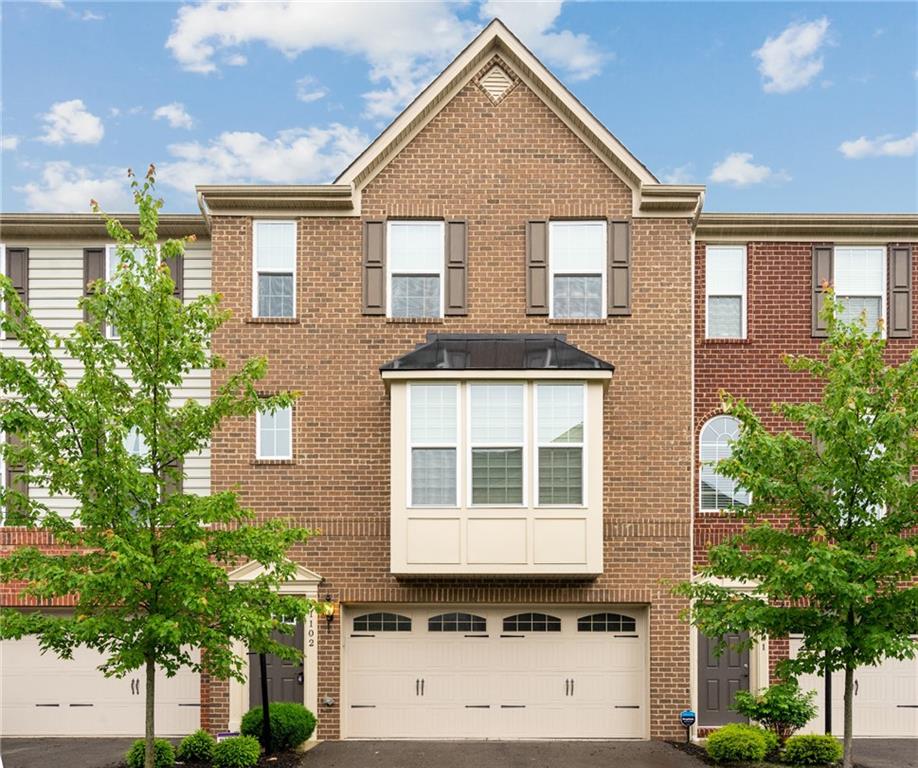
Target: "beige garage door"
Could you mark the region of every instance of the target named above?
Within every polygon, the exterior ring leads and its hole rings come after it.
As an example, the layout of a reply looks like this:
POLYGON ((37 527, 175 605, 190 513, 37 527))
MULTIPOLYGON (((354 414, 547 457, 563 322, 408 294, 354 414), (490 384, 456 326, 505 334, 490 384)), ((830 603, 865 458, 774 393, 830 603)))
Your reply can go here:
POLYGON ((416 738, 523 739, 554 738, 647 738, 646 614, 644 608, 607 606, 576 609, 536 607, 413 607, 388 605, 347 609, 344 615, 343 733, 347 738, 416 738))
MULTIPOLYGON (((0 733, 4 736, 140 736, 144 729, 143 673, 139 671, 122 679, 106 678, 97 670, 103 658, 94 651, 82 648, 75 651, 73 659, 64 661, 50 653, 41 654, 36 638, 0 642, 0 664, 2 671, 0 694, 0 733)), ((157 676, 156 735, 168 736, 188 734, 199 727, 200 690, 198 674, 184 670, 174 677, 168 679, 161 671, 157 676)))
MULTIPOLYGON (((918 738, 918 658, 908 661, 888 660, 877 666, 859 668, 855 674, 855 689, 853 717, 854 737, 901 738, 918 738)), ((805 731, 811 733, 823 733, 825 728, 824 713, 825 690, 823 676, 805 675, 799 678, 800 688, 817 691, 818 714, 805 731)), ((843 733, 843 714, 844 672, 835 672, 832 677, 832 732, 839 736, 843 733)), ((801 643, 800 639, 792 638, 790 642, 791 655, 795 655, 801 643)))

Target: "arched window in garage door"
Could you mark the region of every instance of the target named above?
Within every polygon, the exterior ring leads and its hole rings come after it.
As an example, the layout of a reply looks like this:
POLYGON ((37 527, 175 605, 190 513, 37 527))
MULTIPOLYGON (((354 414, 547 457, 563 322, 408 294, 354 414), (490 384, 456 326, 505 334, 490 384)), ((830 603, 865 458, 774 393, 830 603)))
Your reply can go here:
POLYGON ((577 627, 579 632, 636 632, 636 619, 630 616, 617 613, 596 613, 578 618, 577 627))
POLYGON ((468 613, 454 612, 456 613, 446 613, 431 617, 428 621, 428 631, 433 632, 450 632, 454 631, 463 632, 486 632, 486 618, 468 613))
POLYGON ((361 615, 353 618, 353 629, 357 632, 372 632, 403 631, 410 632, 412 627, 411 618, 406 616, 393 613, 386 613, 381 612, 361 615))
POLYGON ((522 613, 503 618, 503 632, 560 632, 561 628, 561 623, 560 618, 542 613, 522 613))

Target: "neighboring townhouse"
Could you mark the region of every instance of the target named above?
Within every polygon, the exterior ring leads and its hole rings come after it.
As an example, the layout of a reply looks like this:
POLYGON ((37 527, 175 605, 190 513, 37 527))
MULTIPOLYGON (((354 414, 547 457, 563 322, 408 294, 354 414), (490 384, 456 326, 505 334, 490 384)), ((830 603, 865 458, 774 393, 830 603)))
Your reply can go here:
MULTIPOLYGON (((248 357, 265 355, 270 365, 263 392, 300 391, 293 408, 225 424, 198 468, 197 491, 235 489, 260 518, 283 516, 316 529, 316 538, 291 552, 299 571, 284 591, 333 601, 336 611, 296 627, 292 641, 305 652, 302 665, 268 659, 271 697, 304 702, 319 715, 318 738, 679 738, 679 711, 697 706, 707 727, 727 720, 715 694, 767 683, 774 660, 789 649, 779 641, 711 671, 705 642, 681 618, 688 604, 670 592, 733 526, 728 514, 695 511, 708 485, 715 485, 714 507, 732 492, 699 466, 699 430, 716 414, 720 387, 751 396, 757 406, 785 396, 777 357, 782 351, 810 350, 811 242, 872 246, 918 240, 918 217, 823 217, 703 215, 703 186, 661 184, 499 21, 492 22, 332 184, 305 186, 198 186, 202 217, 163 217, 179 233, 200 235, 185 261, 186 293, 192 258, 200 258, 198 290, 218 291, 233 317, 215 335, 214 348, 229 364, 208 383, 215 388, 248 357), (705 282, 706 259, 724 245, 713 277, 705 282), (706 339, 708 292, 713 333, 706 339)), ((24 640, 11 667, 4 644, 3 733, 50 733, 35 724, 52 709, 58 733, 117 734, 142 700, 88 670, 38 656, 24 640), (56 675, 85 695, 47 689, 43 698, 5 683, 7 677, 56 675), (29 705, 39 714, 10 731, 5 711, 29 705)), ((29 248, 28 291, 40 290, 34 258, 46 257, 46 279, 66 282, 72 306, 44 315, 48 322, 77 322, 83 248, 104 247, 104 234, 91 217, 3 216, 0 235, 7 248, 29 248)), ((185 710, 186 721, 158 720, 167 734, 202 726, 214 731, 238 729, 243 712, 260 701, 257 662, 245 683, 183 677, 201 692, 160 705, 185 710)), ((5 528, 0 539, 8 549, 36 535, 5 528)), ((230 575, 240 581, 257 577, 261 566, 247 563, 230 575)))
MULTIPOLYGON (((816 356, 826 334, 825 323, 819 316, 825 282, 832 284, 849 320, 866 311, 869 322, 883 321, 888 342, 886 358, 891 365, 903 362, 918 346, 918 305, 913 294, 918 278, 918 215, 862 214, 702 214, 695 233, 695 339, 694 402, 696 460, 694 543, 694 563, 706 563, 708 549, 739 529, 740 523, 724 507, 748 504, 749 495, 704 463, 729 456, 729 441, 738 435, 738 422, 720 409, 722 391, 744 398, 772 431, 789 427, 770 407, 773 402, 817 399, 820 393, 816 381, 788 371, 782 357, 787 354, 816 356)), ((767 686, 776 663, 794 651, 800 640, 776 639, 756 645, 751 652, 714 655, 707 637, 698 636, 696 703, 701 730, 741 719, 728 708, 735 690, 767 686)), ((918 659, 910 661, 888 661, 878 667, 857 671, 854 722, 855 736, 918 737, 918 659)), ((843 727, 843 673, 837 673, 831 685, 831 729, 839 735, 843 727)), ((815 732, 825 731, 825 682, 808 675, 800 683, 818 689, 819 715, 809 728, 815 732)))
MULTIPOLYGON (((140 672, 123 679, 105 679, 96 669, 103 657, 87 648, 76 651, 73 662, 62 662, 50 653, 42 655, 35 637, 4 642, 0 651, 0 735, 135 735, 142 726, 144 711, 140 672)), ((0 219, 0 266, 11 279, 36 320, 57 334, 68 335, 84 316, 78 305, 89 281, 107 277, 117 263, 114 247, 99 216, 91 214, 1 214, 0 219)), ((170 265, 178 294, 188 301, 211 292, 211 264, 209 234, 200 215, 163 214, 160 218, 160 235, 164 238, 195 234, 198 241, 188 246, 182 259, 170 265)), ((199 676, 185 669, 174 678, 158 680, 157 720, 164 733, 185 733, 199 727, 199 676)), ((51 536, 10 525, 0 516, 0 555, 20 545, 56 547, 51 536)), ((210 491, 210 455, 206 454, 185 457, 183 487, 186 492, 205 495, 210 491)), ((193 372, 174 396, 176 406, 190 398, 206 402, 210 397, 210 372, 193 372)), ((46 488, 28 487, 28 493, 62 514, 74 511, 74 499, 50 496, 46 488)), ((19 357, 27 354, 14 338, 0 338, 0 354, 19 357)), ((15 585, 1 585, 0 596, 3 605, 21 605, 15 585)), ((5 484, 23 482, 15 467, 3 467, 2 477, 5 484)), ((82 372, 77 361, 64 359, 71 383, 76 381, 82 372)), ((137 215, 120 217, 128 227, 136 227, 137 215)), ((135 439, 128 448, 142 449, 135 439)), ((67 610, 63 601, 54 609, 67 610)))

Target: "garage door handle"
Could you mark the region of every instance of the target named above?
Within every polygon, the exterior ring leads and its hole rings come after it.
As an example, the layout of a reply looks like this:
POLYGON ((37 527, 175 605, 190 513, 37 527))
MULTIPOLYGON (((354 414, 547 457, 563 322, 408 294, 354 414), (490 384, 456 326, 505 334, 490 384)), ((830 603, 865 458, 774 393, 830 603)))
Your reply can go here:
POLYGON ((416 696, 420 695, 420 679, 416 679, 416 696))
POLYGON ((565 679, 565 696, 569 696, 570 681, 569 679, 565 679))
POLYGON ((421 679, 421 696, 424 696, 425 679, 421 679))

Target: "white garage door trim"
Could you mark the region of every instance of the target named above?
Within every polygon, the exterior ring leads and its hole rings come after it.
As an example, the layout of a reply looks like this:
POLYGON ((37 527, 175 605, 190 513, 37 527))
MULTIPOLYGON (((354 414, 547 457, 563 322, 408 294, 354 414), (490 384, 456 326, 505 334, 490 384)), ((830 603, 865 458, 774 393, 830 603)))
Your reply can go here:
MULTIPOLYGON (((122 678, 107 678, 97 669, 105 658, 94 650, 78 648, 70 660, 63 660, 51 653, 41 654, 37 638, 31 636, 17 640, 7 640, 0 643, 0 734, 8 736, 141 736, 144 729, 144 674, 142 670, 122 678)), ((200 683, 198 674, 185 668, 171 678, 158 670, 156 682, 156 736, 182 736, 198 729, 200 721, 200 683)))
POLYGON ((521 605, 495 606, 386 604, 345 607, 342 617, 341 729, 343 738, 466 739, 645 739, 649 737, 649 654, 647 610, 644 606, 596 605, 569 607, 521 605), (595 614, 618 614, 635 620, 607 631, 578 631, 578 619, 595 614), (529 613, 544 614, 558 620, 554 631, 535 631, 539 625, 503 623, 508 617, 529 613), (456 629, 431 630, 430 619, 456 613, 477 617, 446 626, 456 629), (355 626, 354 618, 386 613, 382 619, 376 617, 355 626), (400 623, 392 615, 403 617, 400 623))
MULTIPOLYGON (((853 716, 854 736, 860 738, 918 738, 918 658, 907 661, 889 659, 877 666, 860 668, 855 672, 856 694, 853 716)), ((807 733, 824 733, 825 685, 823 675, 807 674, 797 678, 802 690, 816 690, 817 715, 803 731, 807 733)), ((841 736, 843 732, 844 672, 835 672, 832 676, 832 730, 835 735, 841 736)), ((801 637, 790 637, 790 654, 793 659, 802 643, 801 637)))

